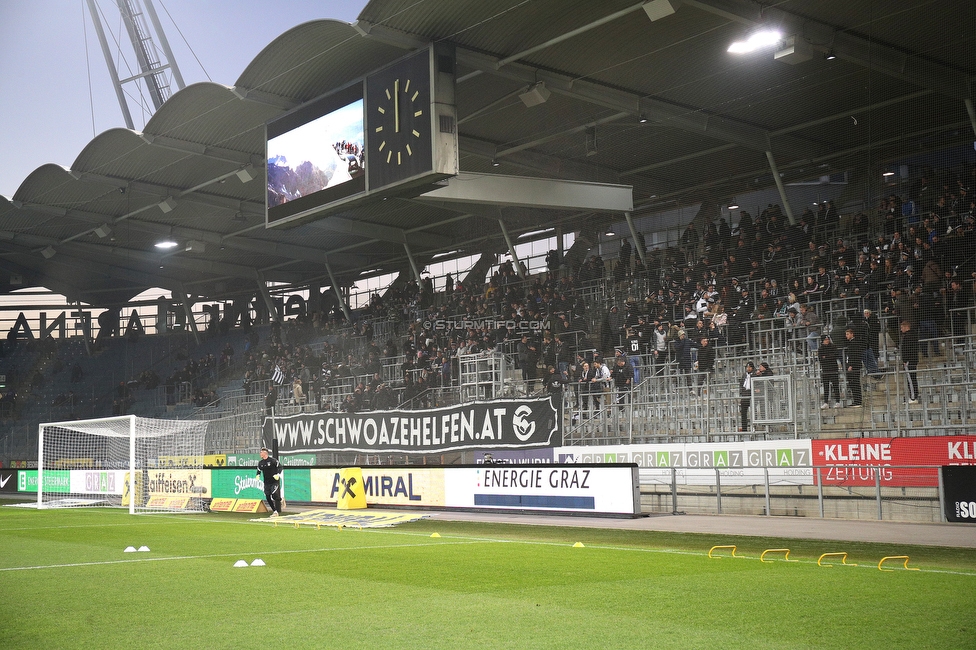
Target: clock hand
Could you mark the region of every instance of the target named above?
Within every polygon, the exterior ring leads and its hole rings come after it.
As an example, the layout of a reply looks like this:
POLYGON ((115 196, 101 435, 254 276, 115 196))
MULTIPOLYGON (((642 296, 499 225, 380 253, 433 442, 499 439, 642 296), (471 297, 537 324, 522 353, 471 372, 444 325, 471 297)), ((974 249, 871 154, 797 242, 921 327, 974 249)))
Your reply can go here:
POLYGON ((399 80, 397 79, 394 84, 394 105, 395 127, 395 132, 399 133, 400 128, 399 127, 399 80))

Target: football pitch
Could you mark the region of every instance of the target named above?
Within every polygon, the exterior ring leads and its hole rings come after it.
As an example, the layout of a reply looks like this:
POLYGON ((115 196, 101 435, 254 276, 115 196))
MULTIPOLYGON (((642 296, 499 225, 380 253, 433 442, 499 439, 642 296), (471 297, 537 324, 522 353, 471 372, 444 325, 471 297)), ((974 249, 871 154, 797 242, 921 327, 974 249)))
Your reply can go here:
POLYGON ((743 648, 976 648, 976 550, 781 539, 451 522, 424 520, 384 529, 299 528, 248 521, 252 514, 132 515, 109 509, 46 510, 0 507, 0 648, 743 648), (736 558, 709 559, 711 546, 737 544, 736 558), (900 560, 887 563, 894 571, 878 571, 878 560, 891 555, 910 555, 909 571, 900 560), (845 567, 840 556, 825 558, 836 566, 817 566, 822 553, 848 552, 845 567), (770 548, 790 548, 789 561, 780 553, 760 554, 770 548), (234 567, 259 558, 266 566, 234 567), (131 546, 149 551, 123 553, 131 546))

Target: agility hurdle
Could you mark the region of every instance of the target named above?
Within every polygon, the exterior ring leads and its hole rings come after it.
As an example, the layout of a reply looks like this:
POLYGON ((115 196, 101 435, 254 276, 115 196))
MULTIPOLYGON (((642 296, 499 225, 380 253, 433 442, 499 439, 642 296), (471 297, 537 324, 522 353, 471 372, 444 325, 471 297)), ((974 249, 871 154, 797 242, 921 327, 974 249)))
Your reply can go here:
POLYGON ((784 557, 783 559, 788 562, 798 562, 798 560, 790 560, 789 557, 790 549, 782 548, 778 548, 774 549, 767 549, 763 551, 760 557, 761 562, 765 562, 765 556, 770 553, 785 553, 784 557))
POLYGON ((878 565, 878 569, 882 571, 893 571, 893 569, 885 569, 881 566, 888 560, 904 560, 903 567, 904 565, 904 569, 911 571, 920 571, 919 568, 912 567, 908 567, 909 560, 909 556, 905 555, 906 556, 890 556, 884 557, 879 561, 878 565))
POLYGON ((711 559, 720 559, 725 556, 713 556, 713 552, 717 549, 731 549, 731 557, 736 557, 735 553, 737 546, 735 545, 718 545, 711 548, 708 553, 708 557, 711 559))
POLYGON ((826 557, 841 557, 841 565, 846 566, 859 566, 855 563, 849 564, 846 562, 847 556, 847 552, 831 552, 822 554, 819 558, 817 562, 818 566, 823 566, 830 567, 835 565, 831 563, 826 564, 822 564, 823 559, 826 557))

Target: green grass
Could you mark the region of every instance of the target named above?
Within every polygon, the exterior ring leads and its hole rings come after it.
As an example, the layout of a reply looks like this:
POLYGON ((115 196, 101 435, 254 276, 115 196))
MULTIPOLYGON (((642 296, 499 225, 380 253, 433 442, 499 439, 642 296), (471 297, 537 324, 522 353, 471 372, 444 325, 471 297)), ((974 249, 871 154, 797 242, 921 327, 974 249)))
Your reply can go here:
POLYGON ((974 648, 976 599, 976 550, 583 529, 422 521, 383 530, 316 529, 250 523, 244 515, 131 516, 112 510, 37 511, 2 507, 0 511, 0 648, 399 648, 974 648), (878 572, 879 558, 906 553, 921 571, 878 572), (847 551, 858 567, 818 568, 816 558, 827 551, 847 551), (800 562, 758 562, 762 549, 783 546, 800 562), (716 544, 739 544, 738 559, 708 560, 707 549, 716 544), (233 568, 234 561, 261 557, 267 567, 233 568), (123 554, 128 545, 149 545, 151 553, 123 554))

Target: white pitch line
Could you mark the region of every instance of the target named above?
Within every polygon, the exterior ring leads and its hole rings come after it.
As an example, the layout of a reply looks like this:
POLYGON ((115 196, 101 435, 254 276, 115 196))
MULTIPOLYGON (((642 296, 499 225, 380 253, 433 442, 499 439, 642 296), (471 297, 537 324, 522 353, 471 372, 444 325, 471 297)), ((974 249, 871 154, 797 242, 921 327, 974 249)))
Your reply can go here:
POLYGON ((313 549, 296 549, 286 550, 241 552, 214 554, 177 556, 101 561, 13 567, 0 567, 0 572, 65 568, 110 565, 181 560, 211 559, 210 558, 270 555, 328 552, 339 551, 357 551, 379 549, 404 548, 449 545, 464 545, 482 543, 477 541, 460 541, 456 542, 429 542, 425 544, 395 544, 371 546, 347 547, 329 547, 313 549))

